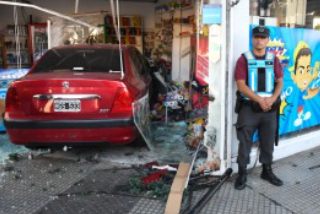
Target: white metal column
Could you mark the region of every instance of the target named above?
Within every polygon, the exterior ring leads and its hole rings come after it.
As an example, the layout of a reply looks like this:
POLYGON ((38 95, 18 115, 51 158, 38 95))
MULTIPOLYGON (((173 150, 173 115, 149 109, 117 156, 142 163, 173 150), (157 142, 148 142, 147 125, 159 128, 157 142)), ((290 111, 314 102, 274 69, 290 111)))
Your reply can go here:
POLYGON ((221 161, 220 170, 214 174, 221 174, 225 171, 226 167, 225 147, 226 119, 226 110, 225 106, 226 100, 226 58, 227 60, 226 51, 226 1, 222 0, 211 0, 209 4, 216 4, 221 5, 222 11, 221 24, 215 24, 210 26, 209 33, 209 94, 215 98, 214 102, 209 102, 208 113, 208 122, 206 134, 205 139, 205 145, 214 143, 214 151, 219 157, 221 161), (220 56, 216 56, 218 55, 217 49, 219 49, 220 56))

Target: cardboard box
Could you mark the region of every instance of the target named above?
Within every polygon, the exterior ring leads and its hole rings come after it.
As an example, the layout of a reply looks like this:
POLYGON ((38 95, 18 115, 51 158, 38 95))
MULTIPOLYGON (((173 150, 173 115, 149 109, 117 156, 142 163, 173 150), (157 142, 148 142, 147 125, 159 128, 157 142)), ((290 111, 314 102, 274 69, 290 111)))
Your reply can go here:
POLYGON ((2 113, 4 113, 5 109, 5 100, 0 99, 0 116, 2 119, 2 113))
POLYGON ((5 130, 5 129, 2 118, 2 115, 5 110, 5 101, 4 99, 0 99, 0 132, 6 131, 5 130))

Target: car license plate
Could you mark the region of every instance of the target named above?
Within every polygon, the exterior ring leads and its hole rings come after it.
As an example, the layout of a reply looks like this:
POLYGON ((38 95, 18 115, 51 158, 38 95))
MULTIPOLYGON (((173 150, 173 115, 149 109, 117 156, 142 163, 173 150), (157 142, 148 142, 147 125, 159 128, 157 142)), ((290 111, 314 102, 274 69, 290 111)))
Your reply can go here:
POLYGON ((80 100, 76 99, 60 100, 59 98, 58 100, 54 100, 54 111, 57 112, 80 112, 81 110, 81 104, 80 100))

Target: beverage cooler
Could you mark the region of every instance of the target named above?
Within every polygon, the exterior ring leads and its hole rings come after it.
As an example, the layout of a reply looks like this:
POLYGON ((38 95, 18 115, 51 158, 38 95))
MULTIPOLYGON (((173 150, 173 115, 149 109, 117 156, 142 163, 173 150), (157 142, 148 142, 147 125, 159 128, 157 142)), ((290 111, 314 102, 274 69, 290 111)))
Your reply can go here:
POLYGON ((5 130, 5 126, 4 128, 2 116, 5 110, 5 100, 7 89, 9 86, 11 82, 24 76, 30 70, 28 69, 0 69, 0 116, 1 114, 0 121, 0 132, 4 132, 5 130))

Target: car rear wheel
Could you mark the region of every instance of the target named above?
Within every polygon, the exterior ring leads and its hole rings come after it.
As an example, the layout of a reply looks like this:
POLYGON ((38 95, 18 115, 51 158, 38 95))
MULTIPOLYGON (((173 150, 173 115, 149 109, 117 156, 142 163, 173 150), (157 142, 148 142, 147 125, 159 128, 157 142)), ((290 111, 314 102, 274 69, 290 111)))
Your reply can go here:
POLYGON ((25 145, 25 147, 31 150, 32 150, 47 149, 48 147, 47 146, 39 145, 25 145))
POLYGON ((144 139, 141 135, 140 133, 139 136, 132 142, 132 146, 137 147, 143 147, 147 146, 144 139))
POLYGON ((31 150, 46 150, 50 149, 51 151, 60 150, 63 148, 63 145, 53 145, 49 144, 51 145, 41 144, 32 144, 28 145, 23 145, 27 148, 31 150))

